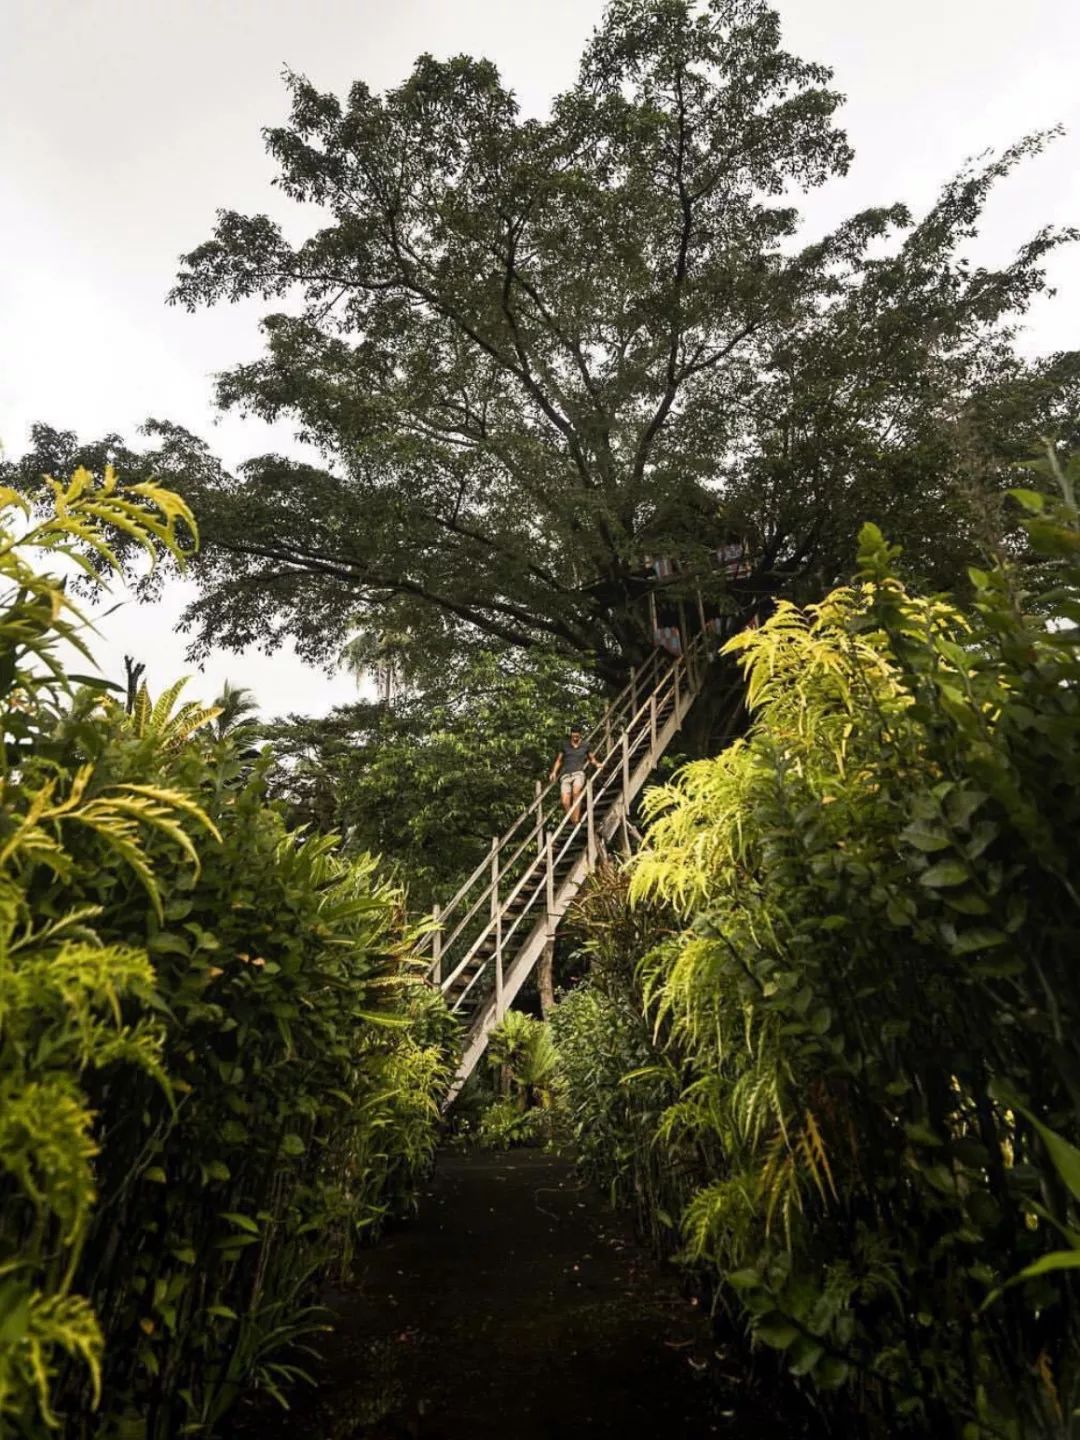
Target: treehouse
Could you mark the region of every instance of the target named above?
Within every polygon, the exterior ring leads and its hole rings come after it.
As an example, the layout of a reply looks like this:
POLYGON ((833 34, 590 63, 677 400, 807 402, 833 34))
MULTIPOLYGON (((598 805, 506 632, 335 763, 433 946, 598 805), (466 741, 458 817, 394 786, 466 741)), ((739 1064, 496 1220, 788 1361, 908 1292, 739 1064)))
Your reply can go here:
MULTIPOLYGON (((655 646, 673 655, 681 655, 694 635, 702 633, 720 638, 728 617, 711 597, 702 594, 702 568, 699 560, 691 567, 683 565, 673 556, 658 556, 647 559, 649 632, 655 646)), ((709 572, 723 577, 726 584, 748 577, 753 569, 747 541, 735 539, 707 552, 706 565, 709 572)))

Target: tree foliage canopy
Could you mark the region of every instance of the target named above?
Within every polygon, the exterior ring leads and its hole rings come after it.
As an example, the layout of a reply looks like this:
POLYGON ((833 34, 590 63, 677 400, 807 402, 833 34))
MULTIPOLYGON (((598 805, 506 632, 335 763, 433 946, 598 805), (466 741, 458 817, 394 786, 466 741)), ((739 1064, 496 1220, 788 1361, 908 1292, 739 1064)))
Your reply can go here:
POLYGON ((774 594, 822 587, 845 570, 859 523, 872 517, 906 545, 910 563, 935 582, 952 580, 975 523, 955 494, 970 470, 993 472, 1003 410, 1014 438, 1053 424, 1079 373, 1073 356, 1027 370, 1012 353, 1010 325, 1044 283, 1042 260, 1065 236, 1043 228, 1001 269, 972 268, 957 251, 975 232, 990 187, 1047 140, 1039 135, 956 177, 917 224, 903 205, 867 210, 812 244, 800 243, 796 196, 845 172, 853 153, 833 120, 840 101, 827 70, 784 51, 776 15, 757 0, 613 0, 583 56, 578 77, 543 119, 527 118, 489 61, 421 56, 406 82, 380 96, 358 81, 343 101, 290 74, 291 118, 265 134, 282 192, 322 223, 296 244, 268 216, 221 211, 213 237, 185 256, 172 299, 191 308, 256 296, 280 306, 264 318, 265 354, 220 376, 219 400, 271 419, 289 417, 327 459, 323 466, 263 455, 231 478, 191 451, 207 540, 202 594, 188 615, 201 639, 238 646, 290 633, 308 656, 325 656, 356 621, 410 631, 437 650, 461 633, 588 658, 610 679, 647 643, 638 596, 648 555, 677 553, 690 565, 734 535, 751 541, 755 573, 734 585, 729 600, 745 616, 774 594))

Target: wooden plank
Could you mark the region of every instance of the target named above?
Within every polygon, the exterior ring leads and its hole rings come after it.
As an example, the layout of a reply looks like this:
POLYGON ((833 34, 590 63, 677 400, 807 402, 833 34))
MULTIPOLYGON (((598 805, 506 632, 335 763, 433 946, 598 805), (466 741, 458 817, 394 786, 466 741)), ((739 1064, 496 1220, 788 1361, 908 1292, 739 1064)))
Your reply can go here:
POLYGON ((495 968, 495 990, 496 1020, 501 1020, 504 1013, 504 1002, 503 998, 504 984, 501 927, 501 913, 498 896, 499 874, 499 840, 497 836, 492 840, 491 873, 491 916, 494 930, 495 948, 494 960, 495 968))

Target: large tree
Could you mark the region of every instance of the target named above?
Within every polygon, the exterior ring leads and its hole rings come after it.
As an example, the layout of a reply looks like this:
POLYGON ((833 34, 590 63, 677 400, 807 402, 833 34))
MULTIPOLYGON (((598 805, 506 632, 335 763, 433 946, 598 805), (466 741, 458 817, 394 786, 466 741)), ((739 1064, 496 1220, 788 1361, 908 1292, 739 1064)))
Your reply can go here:
POLYGON ((861 213, 815 244, 800 244, 797 195, 845 172, 851 157, 827 70, 783 51, 776 15, 759 0, 612 0, 571 87, 542 120, 525 118, 490 62, 421 56, 406 83, 380 96, 358 81, 343 101, 292 75, 290 123, 265 132, 281 190, 321 225, 295 244, 270 218, 221 212, 213 238, 186 255, 172 299, 189 307, 257 296, 281 305, 264 319, 265 354, 220 376, 220 402, 273 419, 288 417, 325 458, 317 464, 264 455, 227 476, 187 436, 166 428, 160 469, 184 474, 205 535, 200 597, 187 615, 199 646, 268 643, 287 633, 310 658, 328 658, 353 629, 411 635, 411 655, 435 660, 470 640, 574 655, 612 682, 648 643, 641 597, 647 557, 671 553, 716 591, 706 558, 717 545, 745 538, 754 566, 723 598, 738 624, 778 593, 813 594, 848 569, 859 523, 871 517, 906 546, 910 565, 932 583, 949 584, 969 558, 1001 471, 1003 415, 1013 445, 1057 424, 1077 395, 1077 356, 1026 368, 1012 352, 1012 325, 1044 282, 1042 260, 1065 236, 1040 229, 1010 265, 973 269, 957 249, 974 234, 989 187, 1047 139, 1040 135, 952 181, 918 224, 901 205, 861 213))

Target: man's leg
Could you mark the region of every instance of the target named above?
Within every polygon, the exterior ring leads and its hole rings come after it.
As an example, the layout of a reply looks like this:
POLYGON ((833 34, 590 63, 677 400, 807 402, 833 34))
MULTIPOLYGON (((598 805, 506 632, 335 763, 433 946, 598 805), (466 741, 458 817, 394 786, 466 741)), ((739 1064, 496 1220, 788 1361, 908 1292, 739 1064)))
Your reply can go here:
POLYGON ((569 811, 571 803, 572 782, 564 780, 560 786, 560 796, 562 807, 565 813, 569 811))
POLYGON ((578 823, 581 818, 581 798, 583 793, 585 780, 584 775, 579 773, 574 775, 573 786, 573 791, 574 809, 572 817, 573 823, 578 823))

